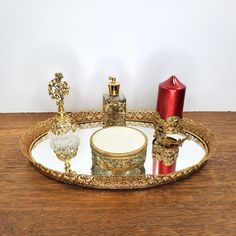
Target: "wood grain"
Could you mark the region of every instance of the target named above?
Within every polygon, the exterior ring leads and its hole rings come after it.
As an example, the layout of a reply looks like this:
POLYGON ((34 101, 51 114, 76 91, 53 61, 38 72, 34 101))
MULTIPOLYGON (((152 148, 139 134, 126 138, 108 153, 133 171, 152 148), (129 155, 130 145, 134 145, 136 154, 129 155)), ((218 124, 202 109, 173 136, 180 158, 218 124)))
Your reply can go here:
POLYGON ((213 159, 208 162, 202 170, 189 178, 173 184, 151 189, 130 191, 119 191, 86 189, 59 183, 44 176, 35 170, 28 161, 21 153, 19 147, 19 138, 33 123, 44 120, 52 114, 0 114, 0 235, 235 235, 236 227, 236 113, 221 113, 198 112, 194 113, 185 113, 186 116, 207 126, 215 133, 218 143, 218 147, 213 159))

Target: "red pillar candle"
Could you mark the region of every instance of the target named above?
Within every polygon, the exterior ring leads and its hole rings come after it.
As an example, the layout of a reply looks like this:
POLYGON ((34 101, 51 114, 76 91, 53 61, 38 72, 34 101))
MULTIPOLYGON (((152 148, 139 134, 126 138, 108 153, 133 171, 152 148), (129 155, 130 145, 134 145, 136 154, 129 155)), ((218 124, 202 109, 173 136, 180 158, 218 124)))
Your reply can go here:
MULTIPOLYGON (((186 87, 186 86, 179 81, 176 77, 177 76, 171 76, 170 78, 160 84, 159 87, 158 93, 156 110, 160 115, 162 119, 166 119, 170 116, 177 116, 181 118, 182 118, 184 102, 186 87)), ((167 174, 175 171, 176 163, 173 164, 169 166, 164 165, 162 161, 154 160, 153 161, 153 174, 167 174)))
POLYGON ((171 76, 170 78, 160 84, 159 87, 157 102, 156 110, 160 115, 162 119, 166 119, 170 116, 177 116, 181 118, 182 118, 183 109, 186 86, 179 81, 175 76, 171 76))

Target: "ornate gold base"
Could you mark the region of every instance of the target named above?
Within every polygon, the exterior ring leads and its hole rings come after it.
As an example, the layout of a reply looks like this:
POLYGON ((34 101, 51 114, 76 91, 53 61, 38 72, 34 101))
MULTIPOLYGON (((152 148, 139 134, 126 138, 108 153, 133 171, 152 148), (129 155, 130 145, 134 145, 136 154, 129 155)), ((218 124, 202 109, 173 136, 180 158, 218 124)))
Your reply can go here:
POLYGON ((100 176, 137 176, 145 174, 145 169, 144 167, 138 168, 133 169, 128 171, 119 171, 121 172, 110 171, 103 169, 98 166, 94 166, 91 168, 93 175, 100 176))

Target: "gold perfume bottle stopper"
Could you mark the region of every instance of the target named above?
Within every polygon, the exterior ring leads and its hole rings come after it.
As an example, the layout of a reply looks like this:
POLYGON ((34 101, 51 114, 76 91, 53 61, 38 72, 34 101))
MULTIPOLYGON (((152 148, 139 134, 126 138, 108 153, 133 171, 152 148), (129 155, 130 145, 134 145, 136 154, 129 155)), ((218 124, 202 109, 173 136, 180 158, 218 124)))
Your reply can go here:
POLYGON ((114 96, 115 96, 119 95, 120 85, 120 83, 118 83, 115 77, 109 76, 109 81, 110 81, 108 85, 109 91, 109 95, 114 96))
POLYGON ((56 103, 58 107, 58 111, 61 116, 63 116, 65 112, 64 109, 64 97, 69 94, 69 86, 67 82, 66 81, 62 81, 63 77, 63 74, 61 73, 56 73, 55 76, 55 78, 49 82, 48 88, 48 92, 51 97, 51 98, 56 100, 56 103))
POLYGON ((63 73, 56 73, 54 79, 49 82, 48 88, 48 92, 52 99, 55 99, 58 107, 58 116, 54 117, 50 130, 54 135, 62 135, 66 133, 71 130, 73 133, 77 128, 77 127, 74 120, 69 114, 65 113, 64 104, 64 97, 69 94, 69 86, 67 82, 66 81, 62 81, 63 77, 63 73))

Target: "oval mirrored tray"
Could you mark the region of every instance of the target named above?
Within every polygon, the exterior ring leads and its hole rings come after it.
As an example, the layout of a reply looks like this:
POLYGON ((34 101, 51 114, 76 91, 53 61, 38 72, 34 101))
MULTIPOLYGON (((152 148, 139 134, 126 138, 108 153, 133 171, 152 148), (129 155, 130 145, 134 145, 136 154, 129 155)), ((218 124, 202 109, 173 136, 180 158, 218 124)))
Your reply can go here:
MULTIPOLYGON (((76 157, 71 160, 71 173, 65 173, 64 168, 64 163, 57 159, 53 151, 50 147, 49 140, 47 136, 52 120, 52 118, 34 125, 21 137, 21 149, 23 153, 38 170, 45 175, 62 182, 90 188, 107 189, 135 189, 153 187, 173 182, 185 178, 201 168, 212 155, 216 147, 216 143, 214 135, 204 126, 189 119, 183 118, 184 131, 190 136, 190 140, 185 141, 179 150, 175 172, 163 175, 153 175, 152 170, 153 161, 152 158, 152 143, 154 131, 153 124, 153 120, 154 112, 150 111, 131 111, 127 113, 127 126, 134 127, 145 133, 148 138, 147 157, 144 165, 146 174, 133 176, 102 176, 93 175, 91 171, 92 163, 90 143, 90 138, 93 133, 102 127, 103 113, 98 111, 83 112, 73 113, 79 129, 80 145, 76 157)), ((170 135, 176 138, 182 137, 181 134, 170 135)))

